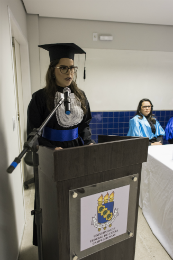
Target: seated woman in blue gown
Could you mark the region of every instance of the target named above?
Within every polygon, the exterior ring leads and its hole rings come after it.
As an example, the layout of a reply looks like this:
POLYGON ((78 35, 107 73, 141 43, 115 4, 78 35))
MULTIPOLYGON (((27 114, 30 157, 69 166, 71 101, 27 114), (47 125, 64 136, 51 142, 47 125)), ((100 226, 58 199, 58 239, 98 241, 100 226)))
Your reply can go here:
POLYGON ((165 140, 166 140, 171 144, 173 144, 173 117, 171 118, 170 119, 167 124, 165 130, 165 140))
POLYGON ((148 137, 149 139, 149 145, 162 145, 163 143, 163 137, 165 134, 165 132, 158 121, 154 118, 152 113, 153 111, 153 107, 152 102, 148 99, 143 99, 139 102, 136 114, 136 116, 131 119, 129 123, 129 130, 127 136, 131 136, 148 137))

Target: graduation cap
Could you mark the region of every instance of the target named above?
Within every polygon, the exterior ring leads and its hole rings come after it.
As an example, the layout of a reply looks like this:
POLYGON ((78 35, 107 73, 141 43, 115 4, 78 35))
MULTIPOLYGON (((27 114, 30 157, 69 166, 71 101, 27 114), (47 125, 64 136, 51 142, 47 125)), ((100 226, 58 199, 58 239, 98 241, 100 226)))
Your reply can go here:
MULTIPOLYGON (((64 58, 68 58, 74 60, 74 54, 85 54, 85 62, 86 60, 86 52, 80 48, 80 47, 73 43, 58 43, 54 44, 50 44, 40 45, 38 47, 42 48, 48 51, 49 51, 50 62, 54 60, 64 58)), ((84 79, 86 78, 85 67, 84 65, 84 79)))

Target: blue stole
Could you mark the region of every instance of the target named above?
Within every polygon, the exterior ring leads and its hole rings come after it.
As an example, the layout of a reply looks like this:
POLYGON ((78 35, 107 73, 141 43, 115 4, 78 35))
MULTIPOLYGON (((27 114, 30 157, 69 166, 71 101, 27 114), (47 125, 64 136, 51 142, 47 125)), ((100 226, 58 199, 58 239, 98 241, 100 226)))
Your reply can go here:
POLYGON ((165 138, 166 140, 170 140, 173 139, 173 117, 171 118, 170 118, 166 126, 165 131, 165 138))
POLYGON ((129 130, 127 136, 132 136, 147 137, 151 140, 152 138, 156 137, 156 138, 161 135, 162 136, 166 135, 164 130, 161 126, 160 124, 156 119, 156 124, 154 125, 156 130, 155 134, 153 133, 152 132, 151 127, 147 120, 145 116, 141 119, 138 118, 141 116, 137 115, 136 116, 132 118, 129 122, 129 130))
POLYGON ((78 138, 78 127, 73 129, 62 130, 58 130, 47 127, 44 127, 43 130, 42 137, 43 137, 51 141, 58 141, 60 142, 71 141, 78 138))

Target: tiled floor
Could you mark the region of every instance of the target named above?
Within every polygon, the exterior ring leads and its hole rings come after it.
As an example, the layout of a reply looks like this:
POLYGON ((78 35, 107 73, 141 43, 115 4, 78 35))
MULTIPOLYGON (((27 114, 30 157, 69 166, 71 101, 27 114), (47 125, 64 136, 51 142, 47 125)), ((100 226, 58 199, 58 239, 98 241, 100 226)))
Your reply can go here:
MULTIPOLYGON (((146 221, 142 214, 142 212, 140 208, 139 209, 138 217, 137 238, 136 247, 135 260, 171 260, 170 256, 167 253, 153 234, 146 221)), ((37 247, 33 246, 32 243, 32 232, 33 218, 31 215, 31 210, 33 209, 34 199, 34 185, 30 185, 30 188, 27 190, 25 190, 25 196, 26 218, 26 222, 24 234, 21 247, 20 255, 18 260, 38 260, 38 256, 37 247)))
POLYGON ((25 229, 22 242, 19 258, 19 260, 38 260, 38 251, 37 247, 33 246, 32 243, 32 239, 33 221, 33 216, 31 216, 31 210, 35 209, 34 208, 34 199, 35 189, 34 184, 30 185, 29 184, 29 189, 24 191, 25 201, 25 208, 26 220, 25 229))

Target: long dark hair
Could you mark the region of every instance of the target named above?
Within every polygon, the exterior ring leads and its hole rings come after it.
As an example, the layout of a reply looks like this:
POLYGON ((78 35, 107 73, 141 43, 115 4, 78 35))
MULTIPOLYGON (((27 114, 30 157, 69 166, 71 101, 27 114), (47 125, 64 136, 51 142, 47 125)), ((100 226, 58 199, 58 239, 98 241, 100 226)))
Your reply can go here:
POLYGON ((142 112, 141 114, 141 109, 142 103, 146 101, 149 102, 150 102, 151 106, 151 110, 148 116, 148 118, 151 122, 155 124, 156 123, 156 119, 152 116, 154 116, 153 111, 153 105, 151 101, 149 99, 145 98, 141 100, 140 101, 137 108, 136 115, 139 115, 139 119, 142 119, 143 117, 142 112))
MULTIPOLYGON (((46 84, 45 89, 47 101, 47 106, 50 111, 52 111, 54 107, 54 103, 55 93, 57 92, 57 88, 55 74, 55 66, 59 63, 60 59, 59 59, 51 62, 47 71, 46 76, 46 84)), ((85 115, 87 111, 86 104, 86 97, 85 97, 83 92, 79 89, 75 81, 72 81, 70 87, 72 91, 80 101, 81 103, 81 107, 84 112, 85 115)))

